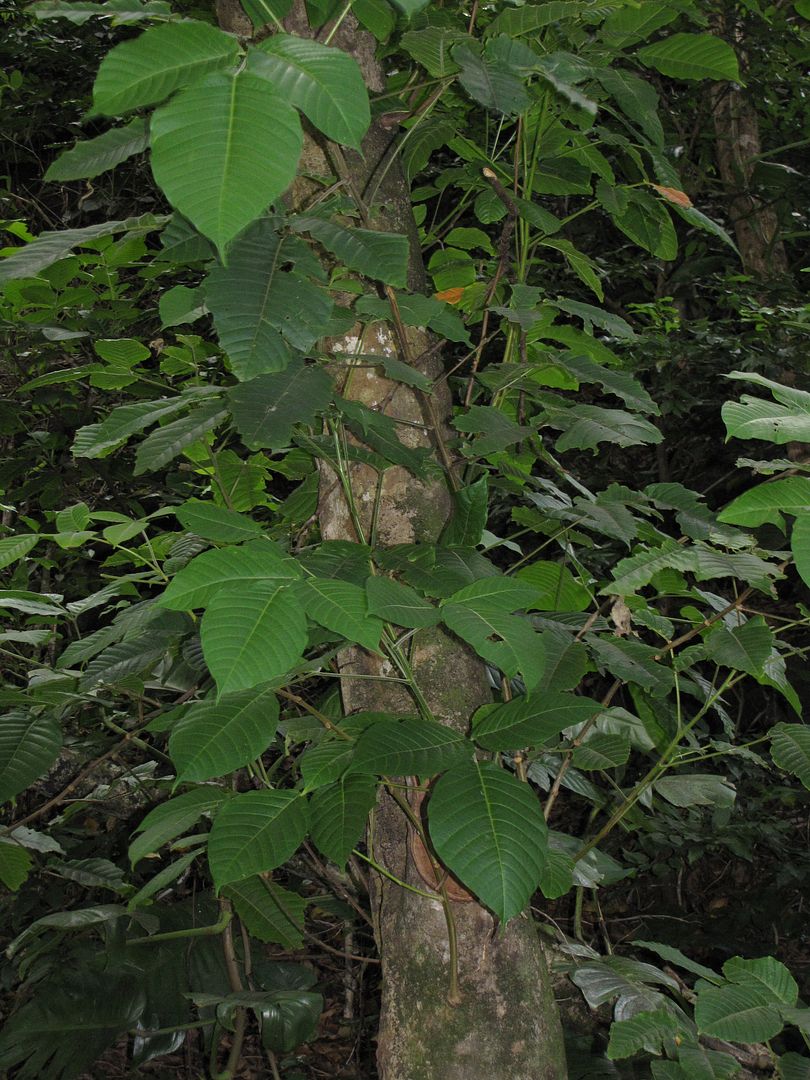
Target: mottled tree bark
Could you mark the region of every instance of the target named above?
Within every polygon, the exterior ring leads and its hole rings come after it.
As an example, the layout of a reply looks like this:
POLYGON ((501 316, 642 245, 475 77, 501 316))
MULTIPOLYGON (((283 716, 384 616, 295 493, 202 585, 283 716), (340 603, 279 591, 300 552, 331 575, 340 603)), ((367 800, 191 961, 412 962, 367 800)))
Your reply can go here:
MULTIPOLYGON (((449 1004, 450 973, 448 928, 441 898, 429 899, 403 889, 381 875, 372 874, 371 899, 383 979, 377 1056, 380 1080, 563 1080, 566 1072, 559 1015, 553 997, 544 951, 530 916, 523 915, 500 929, 491 915, 460 889, 453 893, 466 898, 452 903, 457 933, 460 1002, 449 1004)), ((436 540, 452 509, 447 479, 438 472, 422 482, 400 467, 388 468, 379 484, 376 470, 355 462, 350 469, 351 497, 357 512, 352 516, 345 493, 330 468, 322 468, 319 519, 323 539, 367 539, 374 515, 378 545, 436 540)), ((436 627, 417 634, 410 657, 416 680, 436 719, 466 732, 474 709, 492 699, 482 662, 457 640, 436 627)), ((364 140, 363 153, 348 155, 346 186, 359 197, 377 183, 381 162, 387 171, 369 211, 368 225, 411 237, 410 287, 424 290, 425 278, 408 189, 398 162, 388 161, 392 132, 377 121, 364 140)), ((377 369, 344 367, 336 361, 332 370, 342 394, 409 423, 400 427, 402 442, 437 449, 437 432, 430 430, 433 418, 445 426, 452 403, 443 381, 433 395, 431 411, 411 388, 385 379, 377 369)), ((389 663, 358 648, 346 650, 339 658, 345 710, 415 711, 401 684, 351 678, 357 674, 394 675, 389 663)), ((367 835, 375 859, 400 880, 432 894, 415 865, 414 831, 400 808, 389 796, 382 796, 367 835)), ((442 368, 425 332, 407 328, 406 347, 387 323, 356 328, 343 339, 324 344, 334 354, 358 352, 395 355, 435 378, 442 368)), ((306 176, 338 174, 344 162, 315 136, 309 134, 290 205, 301 207, 317 188, 306 176)), ((381 91, 385 83, 375 57, 375 42, 349 15, 332 41, 355 57, 371 91, 381 91)), ((222 26, 247 37, 251 31, 236 0, 218 0, 218 13, 222 26)), ((302 2, 297 0, 285 24, 291 32, 309 35, 302 2)))

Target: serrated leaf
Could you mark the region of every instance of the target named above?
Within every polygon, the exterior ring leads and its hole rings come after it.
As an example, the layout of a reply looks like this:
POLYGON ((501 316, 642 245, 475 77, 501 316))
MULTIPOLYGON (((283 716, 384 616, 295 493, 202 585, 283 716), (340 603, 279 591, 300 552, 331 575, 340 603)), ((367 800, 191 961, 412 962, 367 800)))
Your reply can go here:
POLYGON ((354 58, 339 49, 329 47, 314 41, 279 33, 266 39, 248 53, 248 69, 272 84, 280 97, 303 112, 313 125, 334 141, 358 149, 370 123, 370 112, 366 87, 361 72, 354 58))
POLYGON ((299 758, 299 767, 304 784, 304 793, 309 793, 340 779, 346 771, 353 758, 355 743, 347 739, 334 738, 326 740, 306 750, 299 758))
POLYGON ((547 421, 552 427, 564 429, 564 434, 559 437, 555 445, 560 452, 572 449, 596 449, 601 443, 606 442, 622 447, 644 444, 656 444, 662 441, 661 432, 653 424, 634 414, 619 409, 608 409, 596 406, 578 404, 574 407, 548 409, 547 421))
POLYGON ((349 773, 371 773, 377 775, 395 776, 414 775, 428 777, 445 770, 464 756, 470 757, 473 747, 461 733, 434 721, 417 718, 383 720, 368 727, 358 738, 349 773))
POLYGON ((155 853, 162 845, 184 834, 195 825, 202 815, 215 809, 225 802, 230 793, 214 786, 206 785, 192 790, 159 805, 149 812, 136 829, 138 834, 129 847, 128 854, 132 867, 145 856, 155 853))
POLYGON ((149 471, 155 471, 161 469, 176 457, 187 447, 196 442, 226 419, 229 414, 218 399, 206 403, 195 409, 186 416, 160 427, 151 433, 138 447, 133 474, 137 476, 149 471))
POLYGON ((224 886, 276 868, 292 856, 306 835, 308 827, 308 811, 306 799, 296 792, 278 790, 247 791, 234 797, 215 817, 208 844, 208 856, 215 887, 219 892, 224 886))
POLYGON ((206 662, 216 682, 220 697, 282 677, 300 660, 307 644, 306 622, 298 600, 286 583, 271 581, 267 582, 241 582, 218 591, 209 604, 201 622, 201 641, 206 662))
POLYGON ((198 395, 181 394, 174 397, 133 403, 117 407, 101 423, 85 426, 78 430, 71 451, 76 457, 99 458, 105 456, 132 435, 142 431, 149 426, 188 408, 198 395))
POLYGON ((810 789, 810 729, 802 724, 793 724, 779 723, 770 730, 771 746, 771 756, 778 767, 797 776, 805 787, 810 789))
POLYGON ((320 852, 340 867, 344 867, 352 851, 363 835, 368 815, 376 803, 377 781, 370 777, 352 774, 344 777, 336 783, 318 789, 310 799, 310 833, 313 842, 320 852))
POLYGON ((214 242, 223 258, 229 243, 289 187, 295 176, 302 145, 302 134, 298 114, 266 81, 243 69, 236 75, 214 74, 184 90, 155 112, 151 120, 152 168, 155 179, 173 205, 204 235, 214 242))
POLYGON ((771 996, 772 1000, 782 1006, 793 1006, 797 1004, 799 990, 796 981, 784 964, 770 956, 752 959, 744 959, 737 956, 730 959, 723 965, 723 974, 728 981, 738 985, 753 987, 771 996))
POLYGON ((297 361, 290 364, 284 371, 263 375, 228 390, 235 425, 249 449, 282 449, 288 445, 294 425, 312 423, 318 413, 326 408, 332 396, 332 383, 323 368, 297 361))
POLYGON ((348 228, 334 222, 310 215, 298 215, 289 222, 295 230, 306 232, 336 256, 347 267, 373 280, 378 280, 397 287, 406 288, 409 257, 409 244, 407 236, 356 227, 348 228))
POLYGON ((532 789, 492 763, 473 762, 456 766, 440 778, 430 796, 428 811, 430 838, 439 857, 455 876, 504 922, 521 912, 541 880, 547 849, 547 830, 539 802, 532 789))
POLYGON ((115 128, 84 142, 79 142, 72 148, 64 152, 50 165, 43 179, 49 182, 66 182, 78 179, 91 179, 112 168, 135 155, 145 152, 149 143, 148 131, 145 119, 138 117, 121 127, 115 128))
POLYGON ((337 634, 357 643, 374 652, 378 651, 383 622, 377 617, 369 614, 365 590, 349 582, 338 580, 313 579, 300 586, 295 595, 309 618, 337 634))
POLYGON ((197 80, 206 73, 233 65, 238 57, 238 44, 233 37, 206 23, 187 20, 152 27, 137 37, 120 44, 110 51, 102 62, 93 87, 94 112, 112 116, 163 101, 178 89, 197 80))
POLYGON ((205 701, 192 705, 173 728, 169 741, 169 753, 177 769, 176 783, 197 782, 228 774, 261 756, 275 736, 278 719, 278 702, 273 689, 258 693, 253 690, 223 698, 219 702, 205 701))
POLYGON ((206 303, 213 317, 220 343, 227 353, 234 372, 242 382, 260 375, 284 370, 289 365, 294 349, 306 352, 325 331, 332 311, 332 301, 324 290, 293 269, 302 252, 302 241, 279 235, 272 221, 261 218, 231 245, 227 267, 214 267, 205 282, 206 303))
POLYGON ((420 64, 435 78, 444 78, 458 71, 458 65, 453 59, 450 52, 451 47, 464 41, 466 36, 458 29, 436 26, 429 26, 424 29, 406 32, 400 39, 400 44, 416 62, 420 64))
POLYGON ((729 1041, 743 1043, 762 1042, 774 1037, 782 1030, 783 1024, 779 1011, 772 1003, 772 996, 752 986, 724 985, 726 986, 701 988, 695 1007, 695 1021, 701 1033, 729 1041))
POLYGON ((730 45, 715 34, 699 34, 677 33, 638 50, 636 55, 646 67, 651 67, 672 78, 691 80, 707 79, 740 82, 740 74, 736 55, 730 45))
POLYGON ((191 499, 176 509, 175 513, 182 526, 197 536, 220 543, 236 543, 254 538, 262 531, 261 525, 250 518, 210 502, 195 499, 191 499))
POLYGON ((232 901, 239 917, 252 937, 259 941, 281 945, 289 949, 300 949, 303 945, 304 917, 307 901, 297 893, 290 891, 259 875, 255 875, 223 888, 223 895, 232 901))
POLYGON ((595 770, 610 769, 625 764, 629 757, 630 749, 630 742, 624 735, 601 732, 593 732, 584 743, 575 748, 572 758, 572 766, 586 771, 595 770))
POLYGON ((435 625, 441 620, 441 611, 418 595, 412 588, 389 578, 373 576, 366 581, 366 593, 369 613, 397 626, 411 628, 423 628, 435 625))
POLYGON ((651 1011, 643 1011, 628 1019, 615 1022, 611 1025, 607 1055, 612 1060, 618 1060, 630 1057, 643 1051, 650 1054, 662 1054, 666 1045, 674 1042, 676 1036, 683 1036, 686 1029, 667 1008, 651 1011))
POLYGON ((0 804, 4 803, 28 787, 50 768, 58 756, 62 745, 62 735, 58 722, 47 714, 33 715, 21 710, 15 709, 0 716, 0 804))
POLYGON ((485 705, 474 714, 473 721, 473 738, 484 748, 495 751, 517 750, 526 747, 540 746, 570 727, 583 723, 602 710, 602 705, 588 698, 557 692, 545 691, 529 697, 521 696, 499 705, 485 705))
POLYGON ((301 572, 294 561, 270 541, 252 541, 244 545, 201 553, 176 574, 158 601, 159 605, 174 610, 183 611, 207 606, 219 590, 243 583, 263 584, 271 581, 292 581, 300 578, 301 572))

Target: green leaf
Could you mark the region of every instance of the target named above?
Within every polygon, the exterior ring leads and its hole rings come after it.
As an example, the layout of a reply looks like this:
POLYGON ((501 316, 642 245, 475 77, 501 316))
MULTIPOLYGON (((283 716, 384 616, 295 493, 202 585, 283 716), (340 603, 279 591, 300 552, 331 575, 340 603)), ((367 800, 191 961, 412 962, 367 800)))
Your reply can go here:
POLYGON ((792 724, 780 723, 771 728, 771 756, 778 767, 797 776, 805 787, 810 789, 810 729, 802 724, 792 724))
POLYGON ((396 776, 413 775, 429 777, 457 763, 461 756, 470 756, 473 748, 463 735, 441 723, 417 718, 386 719, 372 725, 359 735, 349 773, 371 773, 377 775, 396 776))
POLYGON ((220 400, 213 400, 201 405, 186 416, 156 429, 142 442, 137 451, 133 473, 137 476, 147 472, 161 469, 181 453, 184 449, 197 441, 220 424, 229 415, 220 400))
POLYGON ((523 111, 529 104, 529 97, 522 81, 502 60, 489 49, 490 41, 486 52, 480 51, 480 47, 472 39, 469 44, 461 44, 452 49, 452 57, 461 69, 457 79, 470 96, 485 107, 506 114, 514 115, 523 111))
POLYGON ((311 424, 317 415, 327 407, 332 397, 332 383, 324 369, 297 361, 290 364, 284 371, 263 375, 228 390, 235 425, 246 445, 251 449, 284 449, 289 443, 293 427, 297 424, 311 424))
POLYGON ((322 994, 296 989, 295 990, 277 991, 270 995, 270 1000, 254 1011, 260 1019, 262 1046, 279 1054, 288 1053, 303 1043, 311 1040, 315 1035, 319 1018, 324 1006, 322 994))
POLYGON ((547 423, 554 427, 564 429, 564 434, 557 439, 556 448, 561 452, 573 449, 596 449, 601 443, 606 442, 622 447, 644 444, 656 444, 662 442, 662 435, 657 427, 640 417, 623 410, 605 408, 591 405, 578 404, 572 407, 558 408, 547 408, 547 423))
POLYGON ((763 618, 758 616, 731 630, 722 627, 711 632, 705 640, 707 655, 719 665, 745 672, 757 678, 764 676, 764 667, 771 654, 774 644, 774 635, 763 618))
POLYGON ((128 852, 130 863, 133 867, 144 857, 155 853, 164 844, 186 833, 195 825, 202 815, 219 807, 226 801, 230 793, 214 786, 208 785, 193 789, 154 808, 137 827, 136 832, 140 834, 131 843, 128 852))
POLYGON ((301 775, 304 782, 304 793, 309 793, 340 779, 346 771, 353 757, 355 745, 354 740, 335 738, 330 738, 308 749, 298 758, 301 775))
POLYGON ((236 543, 254 538, 263 531, 261 525, 250 518, 210 502, 194 499, 190 499, 175 510, 176 516, 184 528, 202 538, 222 543, 236 543))
POLYGON ((604 68, 595 70, 596 77, 624 114, 638 125, 655 147, 664 146, 664 133, 659 114, 659 99, 656 90, 649 82, 628 71, 612 68, 604 68))
POLYGON ((411 628, 424 628, 437 624, 441 619, 441 611, 418 595, 412 588, 391 579, 379 576, 371 576, 366 583, 366 593, 369 613, 397 626, 411 628))
POLYGON ((239 546, 202 553, 176 574, 158 601, 159 605, 173 610, 184 611, 207 606, 219 591, 241 583, 259 585, 272 581, 291 581, 300 578, 301 574, 296 562, 269 541, 259 540, 239 546))
POLYGON ((459 546, 474 547, 481 542, 488 516, 488 480, 486 474, 472 484, 461 488, 453 493, 453 513, 441 535, 441 543, 447 546, 459 546))
POLYGON ((516 8, 507 8, 499 14, 485 30, 485 36, 504 34, 515 37, 533 34, 537 31, 562 20, 574 18, 587 6, 578 0, 552 0, 534 6, 529 4, 516 8))
POLYGON ((446 603, 467 606, 477 612, 485 613, 489 611, 512 612, 518 609, 529 608, 534 598, 534 591, 530 585, 520 580, 499 576, 492 576, 474 582, 453 593, 446 603))
POLYGON ((0 840, 0 881, 8 889, 15 892, 26 881, 33 864, 33 859, 30 853, 23 847, 16 843, 0 840))
POLYGON ((235 38, 206 23, 187 20, 152 27, 137 37, 122 43, 110 51, 102 62, 93 89, 94 112, 114 116, 131 110, 163 101, 177 90, 200 79, 204 74, 234 65, 239 51, 235 38))
POLYGON ((719 521, 753 528, 768 522, 784 529, 782 513, 795 514, 810 507, 810 477, 793 476, 765 483, 751 489, 732 501, 718 516, 719 521))
POLYGON ((625 764, 629 757, 630 749, 630 742, 625 735, 599 732, 593 732, 584 743, 575 748, 572 758, 572 764, 577 768, 587 771, 609 769, 625 764))
POLYGON ((161 329, 193 323, 207 313, 200 288, 190 288, 178 284, 161 295, 159 302, 159 312, 161 329))
POLYGON ((591 594, 573 576, 571 572, 564 564, 547 561, 538 561, 520 569, 516 575, 516 579, 526 582, 535 593, 530 605, 526 605, 532 610, 558 612, 577 612, 586 610, 591 604, 591 594))
POLYGON ((722 777, 714 774, 682 773, 663 777, 653 783, 653 789, 668 802, 675 806, 683 808, 697 806, 731 807, 735 801, 736 793, 734 786, 722 777))
POLYGON ((346 267, 374 280, 378 280, 397 287, 406 288, 409 257, 409 243, 408 236, 355 227, 349 228, 315 216, 300 215, 293 218, 290 223, 295 230, 306 232, 336 256, 346 267))
POLYGON ((24 711, 15 709, 0 716, 0 804, 4 803, 28 787, 50 768, 58 756, 62 745, 62 734, 58 723, 54 717, 45 713, 35 716, 24 711))
POLYGON ((338 580, 313 579, 298 587, 296 598, 310 619, 349 640, 354 641, 373 652, 378 652, 382 627, 381 619, 369 614, 365 590, 349 582, 338 580))
POLYGON ((465 41, 465 35, 461 30, 438 26, 430 26, 424 29, 408 32, 402 35, 399 43, 411 57, 425 68, 429 74, 435 78, 444 78, 457 72, 460 68, 450 54, 451 47, 465 41))
POLYGON ((317 42, 277 32, 248 53, 248 69, 272 84, 280 98, 304 112, 311 123, 333 141, 358 149, 370 123, 370 112, 366 87, 357 62, 341 49, 328 47, 317 42))
POLYGON ((295 176, 302 145, 301 125, 296 111, 263 79, 242 69, 237 75, 214 74, 180 92, 154 114, 151 122, 152 168, 155 179, 173 205, 204 235, 214 242, 223 258, 228 244, 288 188, 295 176))
POLYGON ((204 701, 192 705, 173 728, 169 741, 169 753, 177 769, 176 783, 197 782, 228 774, 260 757, 274 739, 278 717, 278 702, 274 690, 257 693, 254 689, 222 699, 218 702, 204 701))
POLYGON ((23 534, 4 538, 0 542, 0 569, 15 563, 33 549, 42 538, 39 534, 23 534))
POLYGON ((783 1024, 779 1011, 772 1003, 772 996, 753 986, 726 985, 721 987, 709 987, 700 989, 695 1007, 695 1021, 701 1033, 729 1041, 747 1044, 766 1041, 781 1032, 783 1024))
POLYGON ((528 697, 522 695, 500 705, 485 705, 473 715, 473 737, 485 750, 504 751, 543 745, 566 729, 583 723, 602 711, 602 706, 594 700, 565 693, 545 691, 528 697))
POLYGON ((776 1004, 794 1007, 797 1003, 799 990, 796 981, 785 966, 772 956, 753 959, 744 959, 740 957, 732 957, 723 965, 723 974, 728 981, 738 985, 755 988, 769 995, 776 1004))
POLYGON ((764 439, 780 445, 792 441, 810 441, 810 393, 780 384, 753 373, 733 371, 727 377, 732 379, 753 382, 770 390, 777 403, 746 395, 742 396, 740 402, 726 402, 722 408, 722 415, 729 436, 744 439, 764 439))
POLYGON ((722 982, 721 977, 714 971, 692 960, 677 948, 656 942, 634 939, 633 945, 648 949, 654 952, 663 959, 676 966, 709 981, 716 984, 722 982))
POLYGON ((694 550, 672 540, 666 540, 661 546, 650 548, 641 548, 638 553, 620 561, 613 570, 614 581, 600 590, 600 595, 616 594, 620 596, 629 596, 650 583, 655 575, 664 569, 675 569, 685 571, 695 571, 697 567, 697 557, 694 550))
POLYGON ((641 1052, 661 1055, 667 1045, 673 1044, 676 1036, 682 1036, 687 1030, 668 1009, 663 1008, 652 1011, 643 1011, 628 1019, 614 1022, 611 1026, 607 1055, 610 1060, 618 1060, 630 1057, 641 1052))
POLYGON ((78 430, 71 451, 76 457, 99 458, 104 457, 132 435, 141 432, 147 427, 186 409, 196 399, 217 392, 212 388, 206 388, 206 395, 182 393, 173 397, 130 403, 114 409, 101 423, 85 426, 78 430))
POLYGON ((301 658, 307 644, 306 622, 298 600, 286 583, 275 581, 262 582, 240 582, 218 591, 208 605, 201 624, 201 641, 206 662, 217 684, 219 697, 283 677, 301 658))
POLYGON ((332 311, 332 302, 326 291, 292 268, 304 256, 309 255, 301 240, 280 236, 271 220, 261 219, 231 245, 227 267, 214 267, 205 283, 206 304, 211 312, 220 342, 227 353, 235 374, 242 382, 266 373, 281 371, 290 363, 293 349, 306 352, 325 331, 332 311))
POLYGON ((298 793, 284 790, 251 791, 237 795, 222 808, 215 818, 208 843, 208 859, 216 890, 220 891, 224 886, 276 868, 292 856, 306 835, 308 827, 307 800, 298 793))
POLYGON ((629 239, 662 260, 673 260, 677 254, 677 236, 668 211, 661 201, 656 199, 644 191, 637 189, 627 189, 628 206, 623 212, 610 214, 613 222, 629 239))
POLYGON ((279 944, 288 949, 299 949, 303 947, 304 918, 307 902, 303 897, 274 883, 265 877, 255 875, 244 880, 230 885, 223 889, 223 895, 232 901, 239 917, 246 927, 251 937, 266 943, 279 944))
POLYGON ((678 33, 638 50, 636 55, 645 66, 651 67, 672 78, 691 80, 708 79, 741 82, 737 59, 733 49, 721 38, 712 34, 698 34, 678 33))
POLYGON ((462 604, 446 604, 442 609, 443 619, 448 628, 472 646, 480 656, 495 665, 511 678, 520 671, 529 690, 535 688, 542 677, 544 664, 543 639, 524 618, 488 608, 478 611, 462 604))
POLYGON ((523 910, 540 881, 547 852, 547 830, 539 802, 531 788, 494 764, 473 761, 456 766, 440 778, 432 792, 428 806, 430 838, 440 859, 467 888, 504 923, 523 910))
POLYGON ((622 49, 637 42, 644 40, 657 30, 668 24, 678 17, 678 11, 660 0, 649 1, 638 8, 624 7, 611 13, 602 25, 601 34, 610 41, 611 46, 617 49, 622 49))
POLYGON ((64 152, 50 165, 43 179, 52 182, 65 182, 78 179, 93 178, 135 155, 145 152, 149 143, 148 131, 145 119, 138 117, 121 127, 115 128, 84 142, 79 142, 72 148, 64 152))
POLYGON ((368 815, 376 803, 377 781, 370 777, 357 775, 349 775, 335 783, 321 788, 314 793, 310 801, 310 830, 312 841, 321 853, 341 868, 345 866, 352 851, 363 835, 368 815))
POLYGON ((797 572, 806 584, 810 585, 810 513, 804 513, 797 516, 791 535, 791 547, 797 572))

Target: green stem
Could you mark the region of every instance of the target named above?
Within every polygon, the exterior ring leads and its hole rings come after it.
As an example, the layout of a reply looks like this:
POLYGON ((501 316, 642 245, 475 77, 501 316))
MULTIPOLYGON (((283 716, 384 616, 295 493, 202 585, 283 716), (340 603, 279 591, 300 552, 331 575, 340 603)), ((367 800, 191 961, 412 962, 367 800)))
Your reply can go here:
POLYGON ((426 892, 408 884, 389 871, 378 863, 372 858, 364 854, 357 849, 353 849, 352 854, 369 864, 371 867, 383 876, 404 889, 417 895, 433 901, 441 898, 436 895, 426 892))
POLYGON ((173 940, 209 936, 215 936, 222 933, 228 926, 232 918, 232 913, 224 910, 218 921, 214 924, 203 927, 186 929, 127 939, 126 945, 150 944, 173 940))

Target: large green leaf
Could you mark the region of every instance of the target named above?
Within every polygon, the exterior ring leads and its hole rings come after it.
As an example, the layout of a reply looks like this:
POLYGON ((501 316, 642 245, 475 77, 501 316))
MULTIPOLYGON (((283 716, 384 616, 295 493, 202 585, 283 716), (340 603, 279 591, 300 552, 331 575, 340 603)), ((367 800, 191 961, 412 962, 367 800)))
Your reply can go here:
POLYGON ((542 691, 528 697, 520 696, 500 705, 485 705, 476 712, 473 718, 473 738, 484 748, 495 751, 517 750, 521 748, 539 746, 558 735, 567 728, 583 723, 601 711, 603 706, 588 698, 558 692, 542 691))
POLYGON ((49 167, 44 177, 44 181, 65 182, 77 179, 92 178, 112 168, 136 154, 142 153, 147 149, 149 141, 147 125, 145 119, 138 117, 122 127, 115 128, 84 142, 79 142, 72 148, 62 153, 49 167))
POLYGON ((279 944, 289 949, 297 949, 303 946, 303 935, 304 917, 307 901, 300 895, 283 888, 265 877, 255 875, 225 887, 222 894, 232 901, 239 917, 252 937, 262 942, 279 944))
POLYGON ((71 1080, 85 1072, 119 1035, 136 1025, 146 1003, 140 983, 130 976, 115 976, 96 973, 85 966, 79 981, 67 983, 64 976, 44 980, 37 993, 7 1020, 0 1036, 0 1070, 15 1069, 14 1075, 22 1080, 71 1080))
POLYGON ((177 782, 201 781, 227 774, 261 756, 275 736, 278 714, 278 702, 274 691, 268 690, 259 693, 252 690, 221 699, 218 703, 206 701, 193 705, 173 728, 169 741, 169 752, 177 770, 177 782))
POLYGON ((547 849, 547 831, 540 803, 531 788, 494 764, 473 761, 456 766, 439 779, 430 797, 428 808, 430 836, 438 856, 457 878, 504 922, 521 912, 540 882, 547 849))
POLYGON ((296 595, 305 612, 312 620, 332 631, 373 651, 378 651, 383 622, 378 617, 369 614, 365 590, 349 582, 340 580, 313 579, 298 587, 296 595))
POLYGON ((194 789, 159 805, 146 816, 136 830, 137 835, 130 845, 128 853, 132 867, 145 856, 153 854, 165 843, 185 834, 205 814, 220 806, 229 796, 228 792, 214 786, 206 785, 194 789))
POLYGON ((441 543, 447 546, 477 546, 481 541, 487 522, 489 509, 488 500, 488 481, 485 475, 472 484, 468 485, 453 493, 453 513, 441 535, 441 543))
POLYGON ((471 757, 473 747, 461 733, 435 721, 417 718, 383 720, 367 728, 358 738, 350 769, 350 773, 367 773, 390 776, 415 775, 429 777, 457 763, 460 757, 471 757))
POLYGON ((489 607, 482 607, 478 611, 461 604, 446 604, 442 609, 443 619, 448 628, 472 646, 480 656, 494 664, 511 677, 521 672, 529 690, 536 687, 543 675, 544 661, 543 640, 526 619, 489 607))
POLYGON ((745 1043, 762 1042, 774 1037, 782 1030, 783 1021, 770 993, 752 985, 727 985, 719 987, 708 987, 700 989, 695 1007, 695 1021, 701 1033, 733 1042, 745 1043))
POLYGON ((196 81, 209 72, 235 65, 239 50, 235 38, 206 23, 188 20, 156 26, 112 49, 102 61, 93 89, 94 112, 109 115, 118 115, 127 111, 163 101, 180 88, 196 81))
POLYGON ((256 538, 263 530, 259 523, 244 515, 217 505, 212 502, 195 499, 191 499, 176 509, 175 513, 182 526, 197 536, 220 543, 235 543, 256 538))
POLYGON ((28 787, 51 767, 58 756, 62 745, 62 737, 59 725, 53 716, 47 714, 33 715, 17 709, 0 716, 0 804, 4 803, 28 787))
POLYGON ((487 613, 493 611, 508 613, 531 606, 535 596, 535 591, 531 584, 520 579, 500 576, 492 576, 481 580, 477 580, 457 591, 445 602, 448 604, 463 605, 477 612, 487 613))
POLYGON ((240 546, 205 552, 198 556, 176 574, 158 601, 161 607, 182 611, 206 606, 220 589, 229 588, 240 583, 252 583, 257 585, 271 581, 290 581, 300 578, 301 573, 295 561, 281 551, 279 547, 269 541, 257 540, 240 546))
POLYGON ((206 279, 205 296, 222 346, 228 354, 234 372, 242 382, 266 373, 280 371, 289 365, 293 348, 306 352, 325 331, 332 309, 332 303, 327 293, 303 275, 291 269, 305 246, 301 240, 280 236, 271 220, 261 219, 234 242, 230 250, 228 265, 215 267, 206 279))
POLYGON ((791 535, 791 548, 793 555, 796 569, 805 584, 810 585, 810 511, 797 516, 791 535))
POLYGON ((271 581, 267 582, 240 582, 217 592, 208 606, 201 622, 201 641, 206 662, 217 684, 220 697, 282 677, 300 660, 307 643, 306 621, 296 596, 285 582, 271 581))
POLYGON ((779 723, 770 730, 771 744, 771 755, 774 761, 780 768, 797 776, 806 788, 810 789, 810 728, 802 724, 779 723))
POLYGON ((77 431, 72 448, 75 457, 99 458, 104 457, 132 435, 140 432, 162 419, 166 419, 185 409, 198 398, 214 395, 218 392, 210 386, 204 394, 194 393, 183 393, 170 398, 162 398, 131 403, 117 407, 102 422, 82 427, 77 431))
POLYGON ((302 133, 297 112, 264 80, 244 70, 235 75, 215 74, 187 88, 155 112, 151 122, 152 168, 156 181, 172 204, 204 235, 213 241, 223 256, 228 244, 286 190, 295 176, 302 145, 302 133))
POLYGON ((752 528, 768 522, 784 528, 783 513, 793 514, 810 508, 810 477, 793 476, 758 485, 732 501, 718 516, 717 520, 752 528))
POLYGON ((723 965, 723 974, 728 981, 738 985, 754 987, 770 995, 773 1001, 783 1006, 796 1006, 799 991, 797 983, 785 965, 770 955, 761 958, 749 959, 734 956, 723 965))
POLYGON ((654 68, 663 74, 677 79, 694 80, 708 79, 740 82, 740 74, 736 56, 730 45, 721 38, 712 34, 700 34, 678 33, 638 50, 636 55, 645 66, 654 68))
POLYGON ((0 541, 0 570, 21 559, 38 544, 42 537, 37 534, 20 534, 6 537, 0 541))
POLYGON ((33 859, 29 851, 17 843, 0 838, 0 881, 9 890, 16 891, 26 880, 33 864, 33 859))
POLYGON ((737 380, 756 383, 771 391, 776 403, 744 394, 738 402, 726 402, 722 408, 722 415, 729 437, 744 439, 763 439, 780 445, 792 441, 810 441, 810 393, 780 384, 754 373, 733 371, 727 377, 737 380))
POLYGON ((386 577, 372 576, 366 581, 366 593, 369 613, 400 627, 419 628, 429 627, 441 621, 441 613, 439 609, 421 597, 410 587, 386 577))
POLYGON ((697 556, 693 548, 682 545, 673 540, 666 540, 659 546, 648 548, 639 546, 637 553, 619 562, 612 570, 615 580, 600 590, 600 594, 617 594, 621 596, 627 596, 647 585, 658 572, 664 569, 676 569, 684 571, 695 571, 697 567, 697 556))
POLYGON ((583 744, 575 748, 571 763, 577 768, 587 771, 609 769, 625 764, 628 759, 630 751, 630 742, 626 735, 617 733, 593 732, 583 744))
POLYGON ((293 427, 297 424, 311 424, 319 412, 325 409, 332 397, 332 383, 323 368, 304 364, 296 360, 283 371, 263 375, 234 387, 228 392, 235 425, 246 445, 251 449, 282 449, 289 444, 293 427))
POLYGON ((219 399, 203 403, 191 411, 188 415, 156 429, 142 442, 137 451, 134 470, 134 475, 141 475, 146 472, 160 470, 176 457, 187 447, 196 442, 226 419, 228 412, 219 399))
POLYGON ((248 69, 271 83, 283 100, 300 109, 315 126, 333 141, 358 148, 370 122, 368 95, 362 75, 356 61, 343 50, 328 47, 317 42, 279 33, 267 38, 256 48, 249 50, 248 69))
POLYGON ((763 676, 765 665, 771 654, 774 643, 774 636, 763 617, 755 617, 745 623, 730 630, 724 627, 714 630, 706 639, 707 655, 720 665, 748 673, 756 678, 763 676))
POLYGON ((534 593, 531 603, 527 606, 532 610, 559 612, 573 612, 585 610, 591 604, 591 596, 587 589, 576 580, 569 569, 562 563, 546 561, 537 561, 518 571, 516 578, 527 583, 534 593))
POLYGON ((339 258, 345 266, 371 279, 378 280, 397 287, 406 287, 409 256, 409 243, 407 235, 381 232, 357 227, 347 228, 334 222, 310 215, 302 215, 292 219, 291 224, 296 231, 306 232, 339 258))
POLYGON ((308 824, 308 808, 306 799, 296 792, 277 790, 262 790, 243 793, 234 797, 216 816, 208 842, 208 858, 215 886, 218 891, 224 886, 276 868, 292 856, 306 835, 308 824))
POLYGON ((468 44, 458 44, 452 50, 452 59, 460 67, 459 82, 473 99, 488 108, 506 114, 516 114, 521 112, 529 105, 529 97, 522 80, 492 46, 500 39, 488 40, 485 51, 471 38, 468 44))
POLYGON ((321 853, 339 866, 344 867, 352 851, 362 837, 368 815, 376 801, 377 782, 369 776, 349 775, 333 784, 321 788, 314 793, 310 801, 310 830, 312 840, 321 853))

